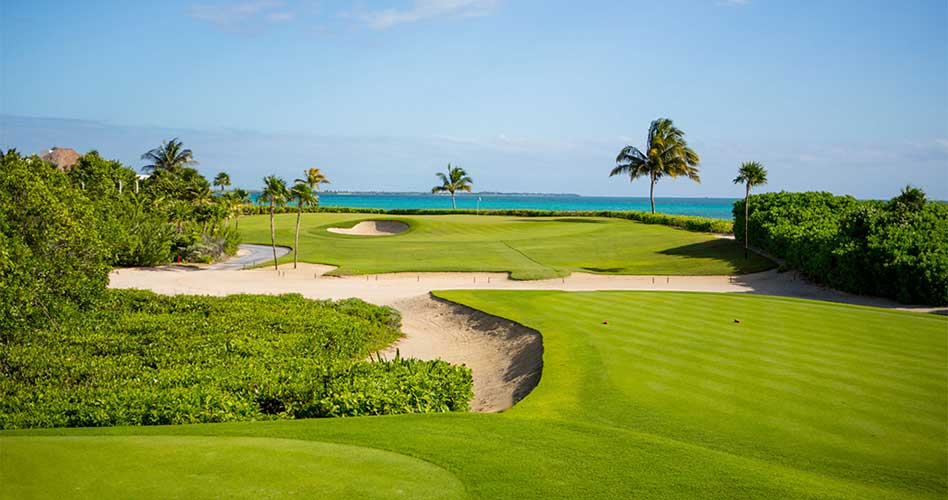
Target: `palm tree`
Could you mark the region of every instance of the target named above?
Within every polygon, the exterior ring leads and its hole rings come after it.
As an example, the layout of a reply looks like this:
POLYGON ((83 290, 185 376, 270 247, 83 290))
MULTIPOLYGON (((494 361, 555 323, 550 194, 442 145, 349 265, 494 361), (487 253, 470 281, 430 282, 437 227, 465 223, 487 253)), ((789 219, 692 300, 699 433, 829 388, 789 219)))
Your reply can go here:
POLYGON ((231 181, 229 175, 225 172, 218 173, 213 181, 213 185, 220 188, 222 194, 225 188, 231 186, 231 181))
POLYGON ((665 118, 660 118, 653 121, 649 126, 646 154, 633 146, 627 146, 621 150, 616 159, 616 165, 610 173, 610 177, 622 174, 628 174, 631 180, 648 175, 650 182, 650 193, 651 211, 655 214, 654 185, 662 177, 667 175, 675 178, 682 175, 700 183, 697 167, 701 159, 687 144, 682 131, 673 125, 672 120, 665 118))
POLYGON ((184 149, 182 143, 176 137, 168 141, 163 142, 161 146, 148 151, 141 156, 141 159, 151 162, 142 168, 143 171, 178 170, 179 168, 199 163, 193 157, 191 149, 184 149))
POLYGON ((316 202, 316 198, 312 189, 308 183, 301 181, 297 181, 291 189, 290 192, 291 199, 297 202, 298 208, 296 224, 294 250, 294 269, 297 268, 298 257, 299 237, 302 210, 304 206, 313 206, 316 202))
POLYGON ((754 161, 742 163, 739 169, 739 175, 732 181, 736 184, 745 184, 746 188, 745 197, 745 207, 744 251, 745 259, 748 258, 748 253, 749 239, 748 232, 749 224, 748 220, 749 214, 749 195, 752 187, 763 185, 767 183, 767 171, 761 163, 754 161))
POLYGON ((265 186, 259 198, 259 199, 269 203, 270 209, 270 218, 271 240, 273 250, 274 262, 274 268, 278 270, 276 250, 275 247, 275 206, 285 204, 289 198, 289 191, 284 180, 273 175, 263 178, 265 186))
POLYGON ((250 202, 249 192, 240 188, 238 188, 231 192, 234 203, 233 213, 235 222, 235 229, 239 231, 239 216, 242 214, 243 206, 250 202))
POLYGON ((318 205, 319 201, 318 193, 320 189, 320 184, 329 184, 331 183, 326 176, 322 173, 320 169, 313 167, 304 171, 305 179, 295 179, 295 183, 306 183, 311 189, 315 191, 314 198, 314 205, 318 205))
POLYGON ((438 171, 435 175, 442 181, 442 185, 433 187, 432 193, 446 192, 450 193, 452 201, 452 207, 456 210, 455 191, 462 191, 471 192, 473 182, 462 167, 458 166, 454 167, 449 163, 447 167, 447 175, 438 171))

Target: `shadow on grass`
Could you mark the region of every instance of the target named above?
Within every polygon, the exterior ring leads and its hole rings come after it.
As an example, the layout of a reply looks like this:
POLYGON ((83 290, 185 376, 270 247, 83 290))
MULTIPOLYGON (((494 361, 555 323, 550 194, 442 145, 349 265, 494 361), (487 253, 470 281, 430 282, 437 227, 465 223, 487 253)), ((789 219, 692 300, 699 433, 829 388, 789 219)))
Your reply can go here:
POLYGON ((751 273, 776 268, 776 263, 752 251, 745 259, 743 247, 732 239, 719 238, 658 251, 658 254, 699 259, 713 259, 727 262, 733 265, 737 273, 751 273))
POLYGON ((583 267, 582 269, 592 272, 599 273, 618 273, 624 270, 626 268, 620 267, 607 268, 597 267, 583 267))

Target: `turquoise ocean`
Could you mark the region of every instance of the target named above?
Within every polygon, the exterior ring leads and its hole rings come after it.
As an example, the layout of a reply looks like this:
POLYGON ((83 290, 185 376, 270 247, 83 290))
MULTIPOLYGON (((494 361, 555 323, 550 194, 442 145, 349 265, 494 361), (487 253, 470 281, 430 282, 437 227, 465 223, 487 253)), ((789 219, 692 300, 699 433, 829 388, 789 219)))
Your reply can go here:
MULTIPOLYGON (((507 209, 560 210, 570 211, 631 210, 650 211, 649 199, 645 197, 621 197, 561 195, 465 194, 456 196, 458 209, 479 209, 484 210, 507 209)), ((451 196, 414 193, 320 193, 320 206, 339 207, 391 209, 451 209, 451 196)), ((656 198, 656 211, 671 214, 688 215, 731 220, 734 198, 656 198)))

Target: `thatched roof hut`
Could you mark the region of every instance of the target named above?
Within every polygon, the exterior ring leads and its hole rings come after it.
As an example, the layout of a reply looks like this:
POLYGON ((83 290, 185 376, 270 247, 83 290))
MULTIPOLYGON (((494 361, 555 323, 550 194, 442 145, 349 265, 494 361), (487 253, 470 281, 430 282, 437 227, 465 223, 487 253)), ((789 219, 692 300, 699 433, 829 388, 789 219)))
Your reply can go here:
POLYGON ((81 155, 71 148, 65 148, 53 147, 40 156, 41 159, 56 166, 62 171, 67 172, 76 164, 81 155))

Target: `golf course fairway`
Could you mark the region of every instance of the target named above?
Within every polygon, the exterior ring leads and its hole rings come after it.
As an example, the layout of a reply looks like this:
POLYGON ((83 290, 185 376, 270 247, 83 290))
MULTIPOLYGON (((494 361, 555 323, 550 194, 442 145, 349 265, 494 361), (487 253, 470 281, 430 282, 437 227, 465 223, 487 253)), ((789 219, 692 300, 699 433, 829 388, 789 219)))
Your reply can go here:
MULTIPOLYGON (((311 213, 302 215, 299 261, 339 266, 332 274, 362 274, 396 272, 451 272, 478 271, 509 272, 513 279, 539 279, 565 276, 573 272, 638 275, 724 275, 748 273, 770 269, 774 263, 755 254, 745 259, 742 247, 732 240, 660 225, 650 225, 628 220, 598 217, 535 217, 448 215, 402 216, 326 213, 311 213), (390 220, 403 222, 410 227, 406 232, 388 236, 362 236, 331 233, 329 228, 348 228, 369 220, 390 220)), ((269 216, 259 215, 240 219, 240 230, 244 243, 270 244, 269 216)), ((278 214, 275 219, 277 245, 293 247, 296 214, 278 214)), ((281 262, 293 262, 290 255, 282 258, 281 262)))
POLYGON ((259 488, 274 488, 272 498, 293 496, 288 491, 321 491, 320 498, 390 497, 415 498, 472 498, 823 499, 942 499, 946 493, 948 380, 948 318, 850 305, 753 295, 667 292, 448 291, 436 295, 528 326, 543 334, 544 364, 540 384, 521 403, 501 414, 441 414, 145 427, 21 430, 0 432, 0 498, 77 498, 266 498, 259 488), (206 464, 216 459, 223 465, 219 475, 209 474, 206 464))

